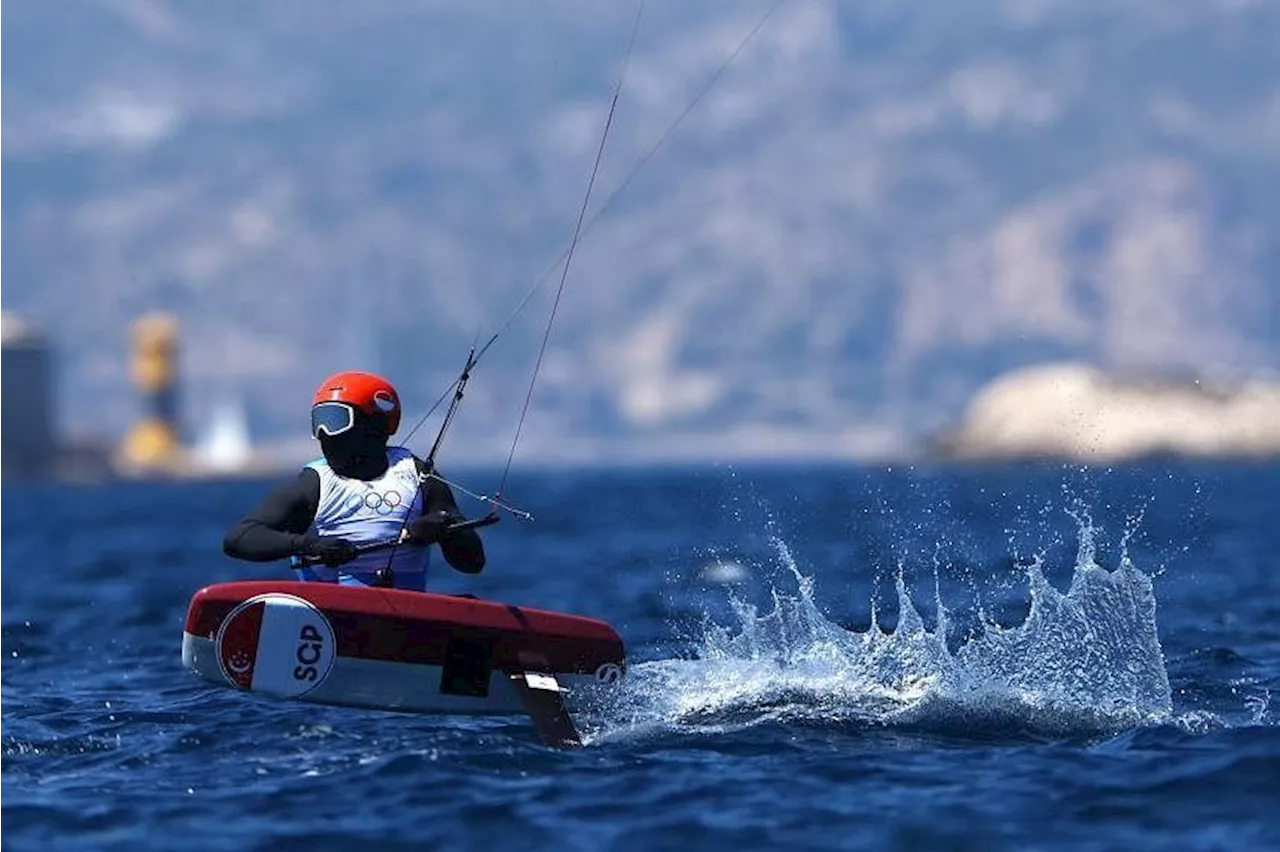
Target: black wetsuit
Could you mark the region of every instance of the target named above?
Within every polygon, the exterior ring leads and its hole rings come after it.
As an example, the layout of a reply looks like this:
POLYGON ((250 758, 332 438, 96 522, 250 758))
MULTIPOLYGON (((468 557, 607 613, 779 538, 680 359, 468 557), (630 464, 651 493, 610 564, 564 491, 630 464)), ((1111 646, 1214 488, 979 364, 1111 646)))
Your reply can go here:
MULTIPOLYGON (((224 536, 223 549, 226 554, 235 558, 258 562, 279 560, 305 552, 305 536, 316 515, 320 497, 320 476, 314 469, 304 468, 295 479, 280 485, 269 494, 260 505, 232 527, 224 536)), ((478 573, 485 565, 484 545, 475 530, 464 530, 449 535, 439 541, 443 556, 450 566, 465 573, 478 573)), ((424 494, 422 515, 443 511, 452 516, 462 517, 449 486, 437 478, 429 477, 422 486, 424 494)), ((423 460, 415 459, 420 474, 426 470, 423 460)), ((358 478, 376 478, 382 471, 371 476, 358 478)))

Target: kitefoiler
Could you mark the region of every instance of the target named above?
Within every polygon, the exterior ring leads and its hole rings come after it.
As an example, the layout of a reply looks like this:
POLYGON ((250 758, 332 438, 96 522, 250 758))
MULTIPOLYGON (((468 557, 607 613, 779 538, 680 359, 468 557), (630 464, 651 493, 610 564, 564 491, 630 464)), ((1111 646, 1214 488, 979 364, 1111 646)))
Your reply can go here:
MULTIPOLYGON (((421 460, 405 447, 386 445, 400 424, 400 396, 383 377, 357 372, 338 373, 322 382, 311 404, 312 432, 325 453, 230 532, 223 545, 228 555, 260 562, 290 557, 298 580, 233 582, 201 588, 190 601, 181 645, 184 665, 202 678, 245 691, 319 703, 415 712, 528 714, 545 744, 562 748, 582 744, 571 713, 618 683, 627 670, 624 643, 611 625, 596 619, 426 591, 427 563, 432 546, 438 546, 447 565, 469 574, 483 569, 485 557, 477 529, 496 523, 503 511, 529 520, 529 514, 504 501, 503 494, 576 247, 590 222, 584 221, 643 12, 638 10, 571 240, 566 251, 523 298, 512 315, 482 347, 472 346, 462 371, 403 440, 405 444, 450 396, 430 452, 421 460), (561 263, 560 280, 500 483, 493 497, 466 492, 492 507, 483 518, 465 519, 434 462, 475 366, 561 263)), ((777 0, 597 212, 596 219, 705 94, 783 0, 777 0)))

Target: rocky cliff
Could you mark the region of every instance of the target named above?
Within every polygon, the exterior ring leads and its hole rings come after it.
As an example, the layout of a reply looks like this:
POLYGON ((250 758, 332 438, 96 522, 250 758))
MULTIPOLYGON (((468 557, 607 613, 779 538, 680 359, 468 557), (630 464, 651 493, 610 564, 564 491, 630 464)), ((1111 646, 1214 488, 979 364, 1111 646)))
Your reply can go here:
POLYGON ((983 388, 968 407, 960 426, 940 440, 937 451, 945 457, 969 459, 1065 459, 1086 462, 1115 462, 1155 455, 1226 458, 1280 457, 1280 380, 1259 378, 1228 386, 1190 379, 1175 380, 1113 376, 1081 364, 1047 364, 1006 374, 983 388))

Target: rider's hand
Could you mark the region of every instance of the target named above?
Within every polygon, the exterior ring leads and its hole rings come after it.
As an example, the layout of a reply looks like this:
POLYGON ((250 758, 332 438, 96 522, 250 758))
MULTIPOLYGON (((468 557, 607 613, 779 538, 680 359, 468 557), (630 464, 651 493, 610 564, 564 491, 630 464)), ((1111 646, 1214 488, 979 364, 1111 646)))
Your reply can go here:
POLYGON ((447 511, 439 510, 427 513, 409 523, 406 529, 406 538, 410 543, 421 546, 437 543, 447 536, 447 528, 458 519, 447 511))
POLYGON ((351 561, 357 557, 358 552, 355 546, 347 540, 339 537, 329 536, 320 536, 310 531, 305 535, 299 537, 298 551, 299 555, 316 559, 331 567, 336 567, 351 561))

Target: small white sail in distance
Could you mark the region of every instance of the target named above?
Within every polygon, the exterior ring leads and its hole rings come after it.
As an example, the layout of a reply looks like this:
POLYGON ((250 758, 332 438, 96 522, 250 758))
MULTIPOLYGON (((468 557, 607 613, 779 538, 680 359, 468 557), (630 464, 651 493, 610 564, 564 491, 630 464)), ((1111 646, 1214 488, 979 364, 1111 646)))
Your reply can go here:
POLYGON ((244 468, 251 460, 252 450, 244 405, 238 398, 224 397, 216 402, 207 427, 199 439, 194 451, 196 457, 202 466, 213 470, 228 471, 244 468))

